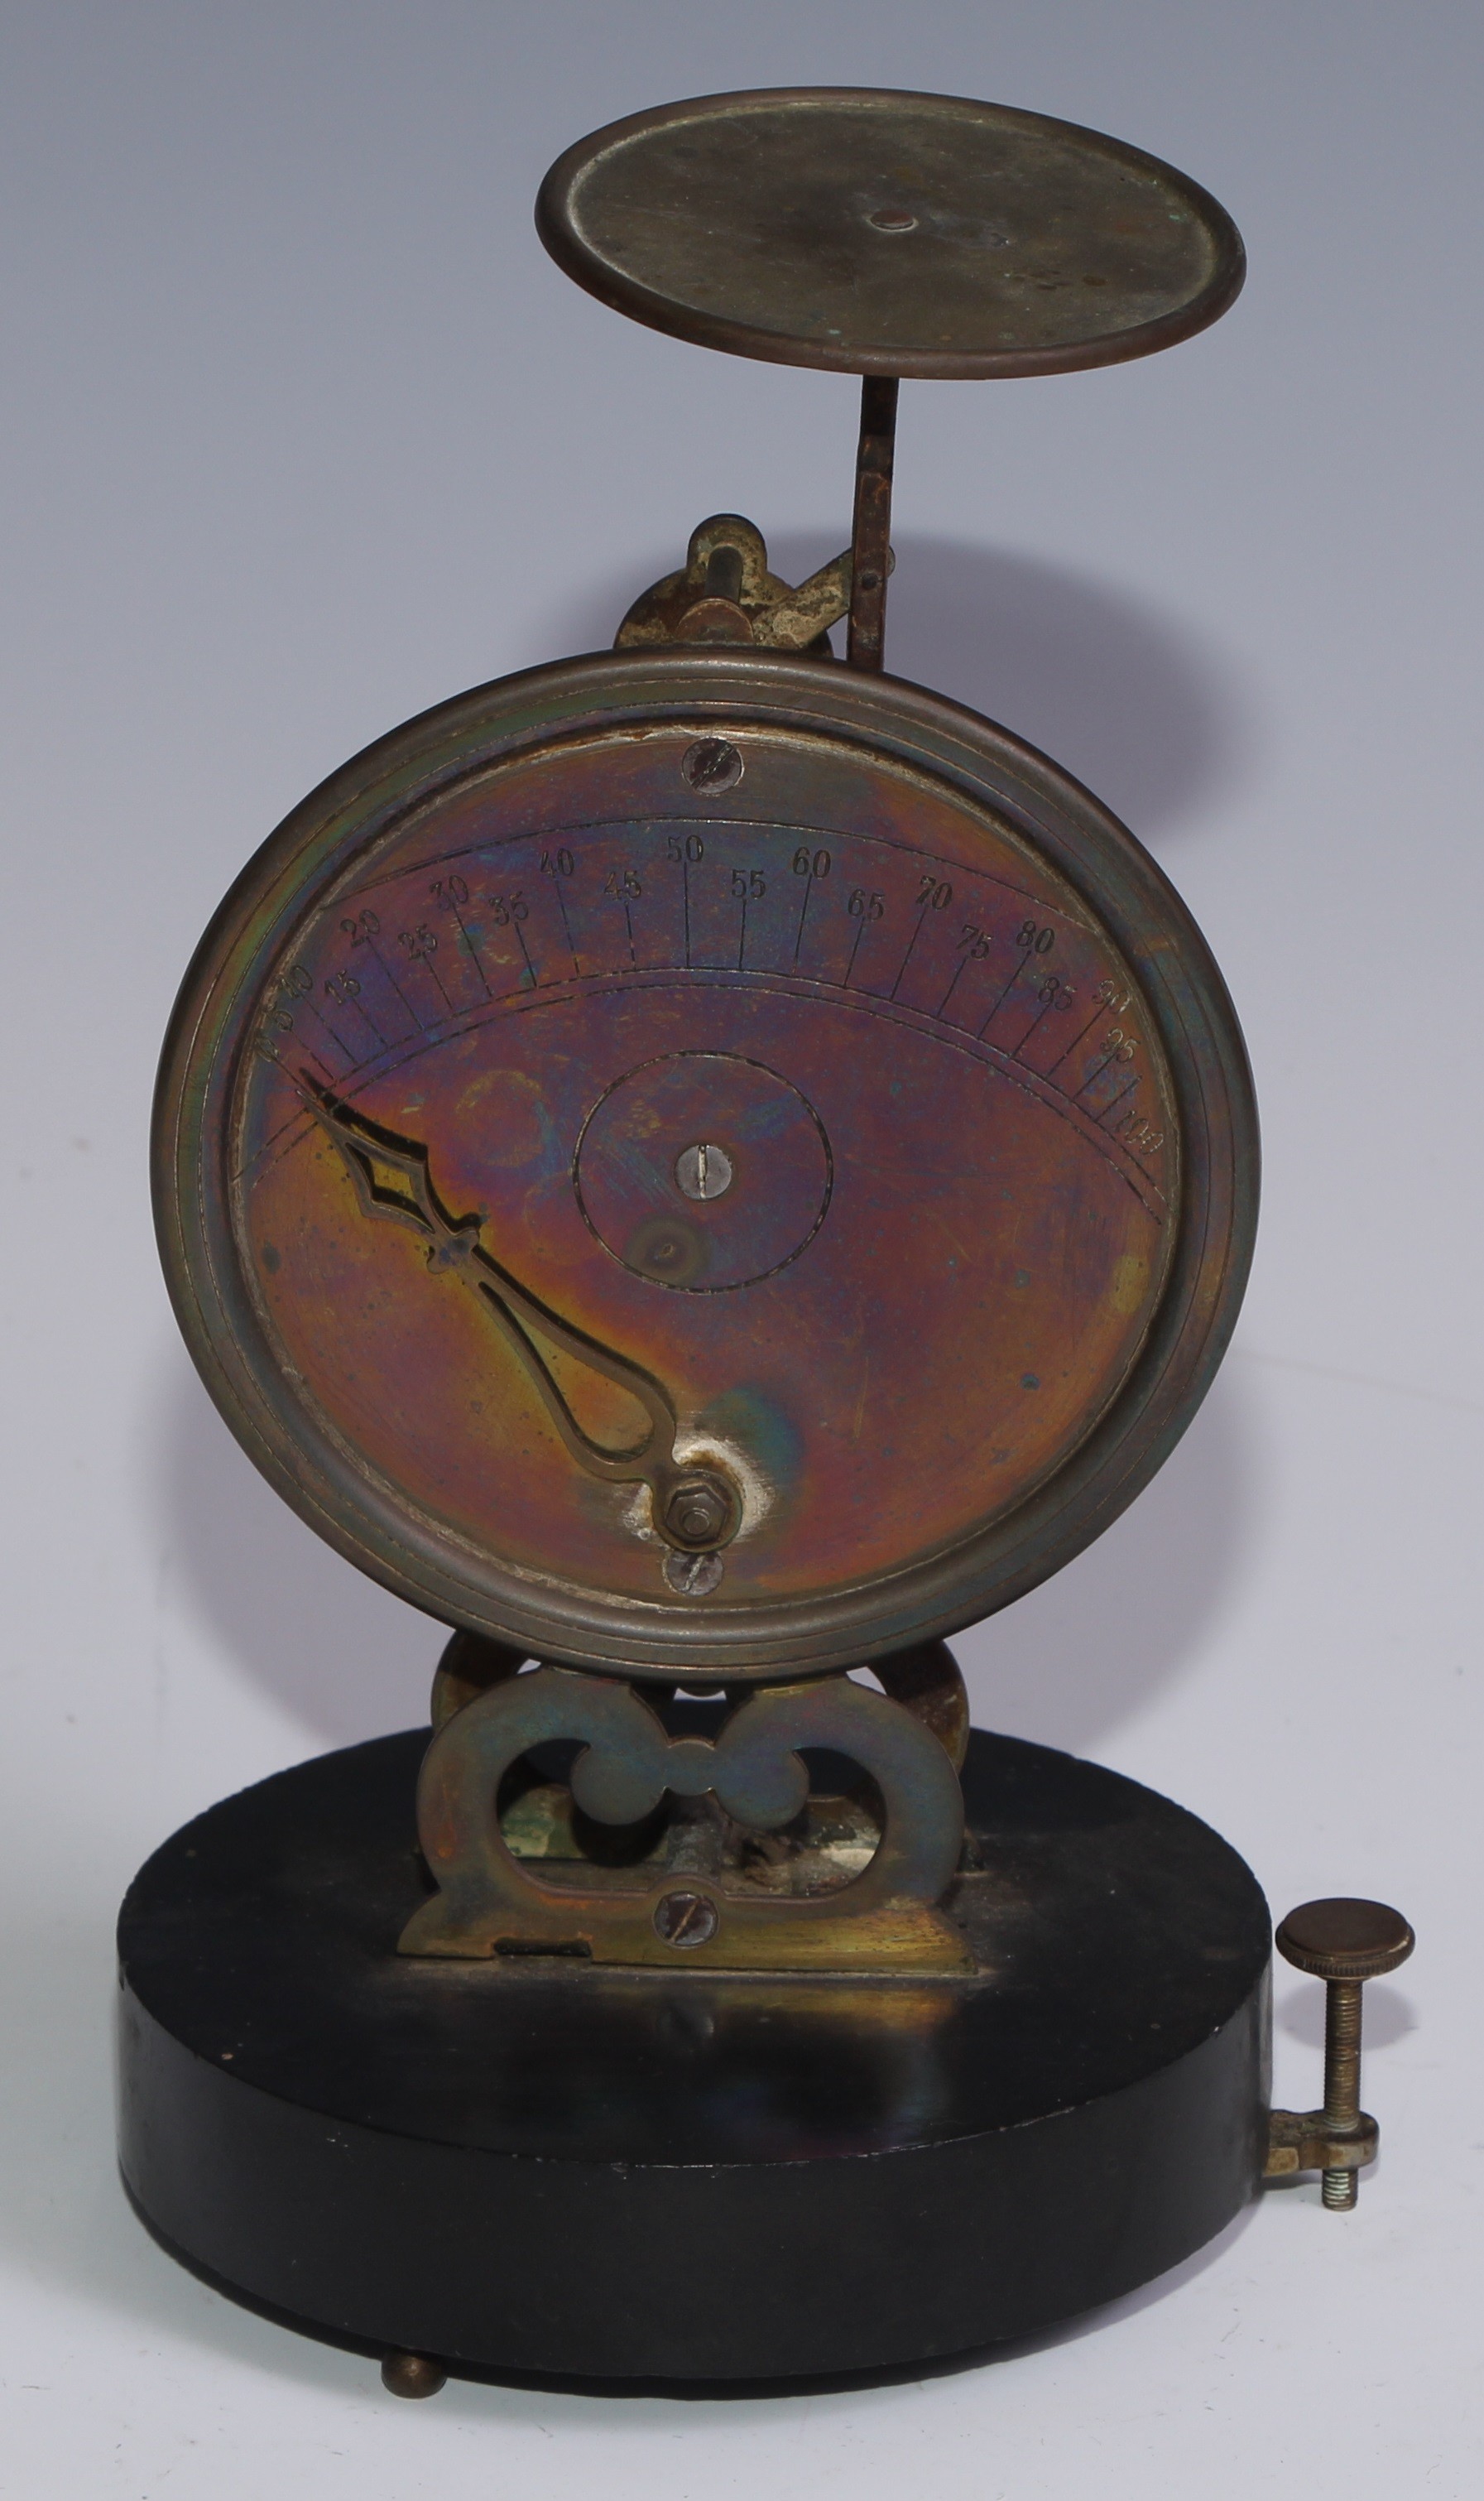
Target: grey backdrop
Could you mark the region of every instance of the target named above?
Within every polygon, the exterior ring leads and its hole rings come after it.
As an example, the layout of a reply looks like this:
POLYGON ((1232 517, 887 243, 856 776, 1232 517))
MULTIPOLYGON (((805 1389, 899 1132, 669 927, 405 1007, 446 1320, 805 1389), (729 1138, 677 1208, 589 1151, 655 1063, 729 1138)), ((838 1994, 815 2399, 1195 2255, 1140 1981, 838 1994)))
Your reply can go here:
MULTIPOLYGON (((1461 0, 1037 0, 548 2, 358 0, 12 0, 0 29, 6 1067, 4 2061, 0 2169, 0 2440, 16 2493, 396 2501, 433 2492, 890 2495, 918 2481, 964 2501, 1026 2495, 1460 2495, 1476 2490, 1477 2005, 1477 1519, 1481 1428, 1478 113, 1484 20, 1461 0), (1196 1428, 1137 1509, 1058 1582, 962 1643, 981 1718, 1099 1755, 1184 1799, 1245 1850, 1279 1908, 1317 1890, 1374 1890, 1415 1917, 1418 1958, 1373 1997, 1367 2087, 1387 2150, 1352 2218, 1322 2215, 1313 2184, 1270 2197, 1200 2259, 1110 2315, 970 2375, 854 2397, 721 2405, 603 2404, 465 2388, 400 2410, 360 2362, 289 2339, 209 2294, 156 2252, 122 2207, 112 2167, 106 2040, 113 1907, 136 1862, 185 1815, 276 1766, 419 1716, 437 1634, 314 1544, 227 1441, 178 1346, 154 1267, 144 1179, 148 1091, 160 1029, 195 935, 248 850, 324 771, 396 720, 482 677, 607 641, 622 609, 714 508, 752 514, 792 574, 847 535, 854 385, 725 359, 632 328, 564 282, 536 245, 530 204, 545 163, 583 130, 656 100, 721 87, 815 81, 958 89, 1091 122, 1174 159, 1229 204, 1248 239, 1249 289, 1216 330, 1162 358, 1092 376, 904 393, 890 661, 1008 721, 1087 779, 1153 846, 1208 930, 1247 1025, 1265 1115, 1269 1184, 1259 1264, 1236 1350, 1196 1428)), ((1289 1974, 1278 1983, 1279 2096, 1315 2099, 1320 1990, 1289 1974)), ((725 2297, 724 2250, 675 2256, 725 2297)))

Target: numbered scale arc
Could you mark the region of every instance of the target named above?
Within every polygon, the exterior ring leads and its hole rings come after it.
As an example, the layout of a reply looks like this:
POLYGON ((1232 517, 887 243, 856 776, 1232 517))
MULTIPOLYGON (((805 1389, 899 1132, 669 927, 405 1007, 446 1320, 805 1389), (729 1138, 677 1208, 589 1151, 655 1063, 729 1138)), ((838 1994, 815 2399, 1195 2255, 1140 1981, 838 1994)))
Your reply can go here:
POLYGON ((168 1035, 156 1109, 155 1199, 168 1281, 192 1353, 233 1431, 290 1505, 352 1561, 430 1614, 558 1660, 735 1681, 858 1662, 979 1617, 1043 1580, 1111 1522, 1164 1459, 1204 1395, 1236 1317, 1255 1224, 1256 1124, 1240 1037, 1219 975, 1181 902, 1131 835, 1070 777, 1006 731, 924 690, 814 662, 710 650, 569 660, 477 689, 391 733, 313 792, 247 865, 198 950, 168 1035), (732 1488, 725 1520, 695 1511, 697 1474, 732 1488))

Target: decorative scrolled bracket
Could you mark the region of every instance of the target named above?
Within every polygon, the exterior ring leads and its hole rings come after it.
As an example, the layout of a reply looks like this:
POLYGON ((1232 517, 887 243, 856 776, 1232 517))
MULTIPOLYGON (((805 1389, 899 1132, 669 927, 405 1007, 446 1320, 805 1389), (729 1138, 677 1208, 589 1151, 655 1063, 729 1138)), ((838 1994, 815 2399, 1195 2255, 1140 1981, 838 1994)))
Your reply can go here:
POLYGON ((669 1735, 658 1714, 629 1683, 545 1666, 496 1683, 450 1717, 428 1749, 417 1790, 418 1838, 439 1889, 411 1918, 399 1943, 403 1953, 475 1957, 503 1953, 578 1953, 600 1963, 715 1970, 959 1972, 973 1968, 961 1937, 937 1908, 958 1866, 964 1829, 962 1794, 945 1746, 917 1717, 882 1695, 840 1676, 754 1690, 733 1712, 715 1738, 669 1735), (569 1779, 575 1805, 604 1825, 634 1826, 671 1797, 714 1797, 725 1814, 752 1832, 775 1833, 801 1814, 810 1785, 801 1748, 846 1753, 874 1780, 885 1810, 880 1842, 865 1870, 822 1894, 777 1898, 725 1884, 707 1872, 670 1869, 657 1882, 638 1868, 627 1884, 543 1882, 514 1857, 501 1829, 498 1801, 505 1774, 530 1750, 559 1739, 582 1743, 569 1779))
MULTIPOLYGON (((853 586, 852 553, 846 550, 796 587, 771 572, 765 540, 754 524, 739 515, 710 516, 691 534, 685 566, 651 585, 632 606, 619 625, 614 648, 621 650, 677 644, 734 645, 833 657, 827 630, 850 612, 853 586)), ((883 542, 876 562, 889 574, 895 561, 883 542)))

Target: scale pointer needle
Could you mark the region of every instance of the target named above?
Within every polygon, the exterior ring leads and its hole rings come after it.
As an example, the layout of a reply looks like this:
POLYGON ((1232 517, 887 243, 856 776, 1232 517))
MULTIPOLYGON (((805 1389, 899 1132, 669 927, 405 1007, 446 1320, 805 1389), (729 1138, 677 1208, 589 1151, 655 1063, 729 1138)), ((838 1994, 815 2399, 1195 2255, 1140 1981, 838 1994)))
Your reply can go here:
POLYGON ((656 1527, 668 1542, 692 1551, 724 1544, 738 1527, 737 1498, 717 1471, 684 1466, 675 1451, 679 1419, 668 1391, 650 1373, 568 1321, 520 1284, 483 1245, 478 1215, 453 1216, 433 1183, 428 1146, 374 1122, 301 1070, 298 1089, 308 1110, 337 1149, 365 1215, 405 1224, 423 1237, 430 1273, 455 1275, 476 1296, 532 1380, 569 1454, 585 1472, 605 1482, 648 1484, 656 1527), (615 1449, 597 1442, 580 1424, 539 1347, 538 1339, 619 1387, 645 1413, 646 1430, 630 1446, 615 1449), (696 1498, 714 1486, 721 1497, 709 1504, 696 1498))

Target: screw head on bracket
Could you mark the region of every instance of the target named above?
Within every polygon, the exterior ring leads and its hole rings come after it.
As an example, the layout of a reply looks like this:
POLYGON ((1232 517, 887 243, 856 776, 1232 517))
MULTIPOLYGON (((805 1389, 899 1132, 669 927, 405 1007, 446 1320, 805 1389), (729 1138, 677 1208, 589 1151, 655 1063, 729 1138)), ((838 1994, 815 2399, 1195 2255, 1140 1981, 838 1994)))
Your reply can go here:
POLYGON ((1330 1982, 1364 1981, 1391 1972, 1411 1954, 1415 1941, 1413 1930, 1403 1917, 1390 1906, 1360 1898, 1335 1897, 1304 1903, 1288 1914, 1274 1934, 1277 1949, 1296 1968, 1330 1982))
POLYGON ((707 1895, 678 1889, 663 1896, 654 1910, 653 1923, 657 1932, 664 1941, 678 1949, 691 1949, 707 1943, 715 1935, 719 1922, 716 1907, 707 1895))

